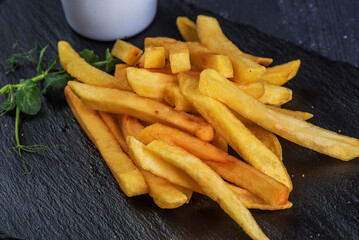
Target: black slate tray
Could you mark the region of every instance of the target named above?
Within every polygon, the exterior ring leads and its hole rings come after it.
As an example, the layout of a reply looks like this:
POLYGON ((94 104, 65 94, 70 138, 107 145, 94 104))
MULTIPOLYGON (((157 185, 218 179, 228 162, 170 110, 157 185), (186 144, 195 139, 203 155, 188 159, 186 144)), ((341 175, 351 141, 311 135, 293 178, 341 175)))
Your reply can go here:
MULTIPOLYGON (((21 130, 24 134, 20 141, 25 144, 64 144, 65 147, 37 154, 25 155, 26 159, 34 165, 34 173, 28 176, 23 175, 23 168, 18 159, 6 157, 9 147, 15 144, 13 135, 14 116, 9 114, 0 118, 0 238, 33 239, 223 239, 249 239, 233 220, 224 213, 217 205, 206 197, 194 194, 190 204, 174 210, 160 210, 147 195, 127 199, 121 191, 95 147, 88 139, 72 116, 61 91, 51 89, 43 100, 43 107, 38 116, 34 117, 23 116, 21 130)), ((359 239, 359 193, 357 189, 359 182, 359 161, 343 162, 298 146, 280 138, 283 148, 284 162, 293 181, 294 189, 289 199, 295 204, 291 209, 279 211, 251 211, 266 234, 272 239, 359 239)), ((312 112, 315 116, 310 122, 331 130, 359 138, 359 128, 357 124, 359 104, 359 69, 345 63, 331 61, 315 53, 262 33, 248 26, 233 23, 217 17, 226 35, 244 51, 274 58, 276 65, 299 57, 302 61, 302 66, 296 78, 286 85, 294 91, 293 100, 285 106, 292 109, 312 112)), ((106 47, 111 47, 112 43, 91 41, 80 36, 71 30, 66 23, 59 1, 1 0, 0 5, 0 24, 2 31, 0 38, 1 62, 12 53, 11 45, 18 39, 26 47, 31 47, 36 40, 43 45, 49 43, 52 50, 56 51, 57 41, 63 39, 68 41, 78 50, 86 48, 94 49, 103 59, 106 47)), ((146 31, 128 40, 142 48, 145 36, 168 36, 181 39, 175 27, 176 16, 185 15, 193 19, 199 13, 212 14, 172 1, 159 1, 158 13, 152 25, 146 31)), ((17 73, 7 76, 0 72, 1 85, 35 75, 31 68, 24 67, 17 73)))

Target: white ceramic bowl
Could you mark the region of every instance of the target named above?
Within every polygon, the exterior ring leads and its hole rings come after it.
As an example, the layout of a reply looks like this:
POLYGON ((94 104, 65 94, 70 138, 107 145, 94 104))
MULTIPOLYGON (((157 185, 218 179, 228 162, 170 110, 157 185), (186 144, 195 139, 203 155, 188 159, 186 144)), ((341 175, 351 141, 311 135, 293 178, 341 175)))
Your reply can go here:
POLYGON ((121 38, 128 38, 144 30, 153 21, 157 8, 157 0, 61 0, 67 22, 74 31, 88 38, 98 40, 109 41, 121 38))

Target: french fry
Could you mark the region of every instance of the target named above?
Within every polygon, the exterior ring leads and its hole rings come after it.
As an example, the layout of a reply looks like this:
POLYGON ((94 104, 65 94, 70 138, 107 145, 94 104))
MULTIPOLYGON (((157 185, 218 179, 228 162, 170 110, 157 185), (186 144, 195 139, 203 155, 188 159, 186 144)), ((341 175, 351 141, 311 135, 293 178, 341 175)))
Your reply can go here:
POLYGON ((117 141, 120 145, 123 151, 127 154, 129 153, 129 150, 127 145, 123 134, 121 131, 119 124, 118 118, 119 116, 111 114, 106 112, 98 111, 99 114, 102 119, 106 124, 109 129, 116 139, 117 141))
POLYGON ((127 42, 122 40, 118 39, 115 43, 111 51, 111 54, 119 59, 120 59, 127 64, 132 65, 136 63, 142 55, 143 51, 130 43, 127 42))
POLYGON ((176 110, 188 112, 196 114, 197 112, 190 102, 183 96, 180 90, 178 85, 170 85, 168 86, 167 86, 164 92, 164 96, 163 97, 167 103, 174 107, 176 110))
POLYGON ((161 73, 156 73, 145 70, 147 69, 142 69, 131 67, 127 67, 127 79, 130 85, 137 95, 145 97, 155 98, 163 98, 166 87, 173 84, 178 82, 176 75, 169 75, 161 73))
POLYGON ((133 90, 129 83, 128 84, 127 75, 127 68, 131 65, 125 64, 116 64, 114 76, 121 84, 122 85, 121 90, 124 90, 133 92, 133 90))
POLYGON ((144 54, 144 67, 147 68, 164 68, 166 64, 166 58, 165 51, 164 47, 148 47, 150 48, 146 48, 144 54))
POLYGON ((253 97, 257 99, 259 99, 263 96, 265 92, 265 88, 263 82, 254 82, 256 83, 240 84, 236 84, 240 89, 248 95, 253 97))
POLYGON ((228 152, 228 145, 224 138, 217 132, 215 132, 214 137, 214 138, 211 142, 211 144, 225 152, 228 152))
POLYGON ((144 128, 144 127, 136 118, 128 116, 129 115, 124 114, 119 116, 119 121, 120 127, 122 131, 123 135, 125 139, 129 136, 133 136, 133 137, 137 138, 144 128))
POLYGON ((182 37, 185 41, 198 42, 200 41, 197 34, 196 28, 196 24, 188 18, 186 17, 177 17, 176 24, 179 31, 182 37))
MULTIPOLYGON (((198 88, 198 80, 192 76, 184 73, 178 75, 181 90, 183 94, 193 105, 200 114, 213 126, 215 130, 223 136, 228 144, 246 161, 259 170, 287 186, 291 191, 292 187, 291 180, 282 161, 258 139, 247 129, 225 105, 214 99, 201 94, 198 88)), ((208 69, 201 72, 201 79, 204 77, 203 73, 210 70, 218 74, 215 70, 208 69)))
POLYGON ((180 191, 169 182, 154 175, 144 170, 141 171, 145 179, 149 189, 148 193, 153 199, 156 205, 163 209, 170 209, 177 208, 181 206, 189 200, 186 195, 180 191))
POLYGON ((161 37, 158 37, 154 38, 145 38, 145 48, 161 46, 165 48, 166 58, 169 60, 172 73, 176 73, 188 71, 191 69, 190 58, 189 51, 187 45, 183 42, 178 41, 170 38, 161 37))
POLYGON ((284 204, 288 201, 289 189, 284 185, 247 164, 246 164, 232 156, 208 143, 200 140, 190 135, 179 130, 156 123, 147 127, 139 134, 137 138, 146 145, 154 140, 160 140, 179 146, 202 160, 219 174, 223 178, 247 190, 260 197, 269 203, 279 205, 284 204))
POLYGON ((71 61, 75 59, 82 59, 80 55, 76 52, 68 42, 64 41, 59 41, 58 44, 58 51, 59 55, 60 63, 64 70, 67 71, 67 64, 71 61))
POLYGON ((232 78, 233 76, 233 69, 231 61, 229 57, 225 55, 218 54, 211 51, 207 48, 198 42, 186 42, 187 46, 189 50, 190 56, 190 60, 192 65, 201 70, 208 68, 211 68, 217 71, 227 78, 232 78))
POLYGON ((227 185, 221 177, 199 159, 179 147, 171 145, 167 143, 155 140, 146 147, 154 151, 169 163, 183 170, 199 184, 208 197, 219 203, 220 207, 234 220, 235 220, 250 237, 254 239, 268 239, 262 231, 251 214, 248 210, 227 185))
POLYGON ((172 108, 166 105, 151 99, 138 96, 135 94, 130 92, 114 89, 97 87, 84 84, 73 81, 69 81, 68 86, 73 90, 75 94, 81 98, 82 102, 89 107, 97 110, 120 114, 127 114, 147 122, 152 123, 158 122, 177 127, 194 135, 205 141, 212 141, 214 134, 214 130, 205 120, 200 117, 192 116, 183 112, 176 111, 172 108))
POLYGON ((266 146, 278 157, 281 162, 283 158, 282 155, 282 148, 280 143, 277 137, 272 133, 262 128, 257 125, 246 125, 246 126, 262 143, 266 146))
POLYGON ((229 56, 232 62, 234 74, 233 80, 240 83, 250 83, 259 81, 262 77, 265 71, 265 67, 260 65, 251 59, 250 59, 233 44, 223 33, 219 25, 217 20, 215 18, 199 15, 197 18, 197 33, 202 44, 214 52, 215 52, 229 56))
POLYGON ((294 77, 297 73, 301 63, 299 59, 287 63, 271 67, 268 67, 261 80, 271 84, 278 85, 282 85, 284 84, 294 77))
POLYGON ((192 190, 199 192, 203 192, 197 183, 186 173, 174 166, 170 164, 145 147, 145 145, 133 137, 129 136, 126 140, 130 151, 130 155, 136 164, 136 165, 149 172, 170 182, 192 190))
POLYGON ((262 103, 277 106, 279 106, 290 101, 292 98, 292 90, 288 88, 276 85, 266 83, 262 83, 264 84, 264 89, 265 89, 264 93, 258 100, 262 103))
POLYGON ((269 108, 265 105, 245 94, 234 84, 217 73, 216 77, 213 75, 206 78, 201 78, 199 86, 202 93, 212 97, 222 102, 248 119, 256 123, 260 126, 288 140, 308 148, 341 160, 346 161, 353 159, 359 156, 359 140, 357 139, 341 135, 331 131, 324 129, 292 116, 269 108))
POLYGON ((79 120, 79 122, 99 150, 104 159, 116 180, 125 194, 130 197, 131 196, 139 195, 147 193, 147 186, 142 174, 136 166, 132 162, 125 153, 123 153, 119 144, 106 125, 100 117, 97 112, 85 106, 67 86, 65 89, 65 95, 71 109, 76 114, 74 114, 79 120))
POLYGON ((187 199, 186 203, 189 203, 190 199, 192 198, 193 192, 192 190, 175 184, 172 184, 177 190, 182 192, 182 193, 186 195, 187 199))
POLYGON ((290 115, 299 119, 306 120, 307 120, 313 117, 313 114, 307 112, 297 111, 293 111, 288 109, 276 107, 271 105, 267 105, 268 108, 290 115))

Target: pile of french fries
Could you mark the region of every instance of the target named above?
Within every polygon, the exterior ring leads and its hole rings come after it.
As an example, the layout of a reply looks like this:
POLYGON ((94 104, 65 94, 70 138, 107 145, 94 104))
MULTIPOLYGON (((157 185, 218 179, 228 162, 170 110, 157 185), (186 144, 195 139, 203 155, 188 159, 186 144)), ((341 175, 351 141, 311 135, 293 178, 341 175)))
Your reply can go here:
POLYGON ((117 65, 114 77, 90 65, 76 53, 67 42, 61 41, 57 44, 62 67, 77 80, 70 81, 65 89, 67 101, 76 119, 100 152, 124 193, 129 197, 148 193, 160 208, 177 208, 190 201, 193 191, 210 197, 243 228, 252 239, 268 239, 247 209, 276 210, 290 208, 293 204, 287 200, 293 187, 289 175, 283 163, 281 146, 275 134, 300 145, 342 160, 350 160, 359 156, 359 140, 341 135, 318 127, 306 122, 313 114, 280 108, 281 105, 291 100, 293 91, 282 86, 296 75, 300 65, 300 59, 272 67, 267 67, 273 59, 253 56, 239 50, 223 33, 216 19, 200 15, 195 23, 185 17, 177 17, 177 27, 185 42, 165 37, 146 38, 144 51, 122 40, 117 40, 111 53, 125 63, 117 65), (227 153, 228 144, 242 157, 243 161, 227 153))

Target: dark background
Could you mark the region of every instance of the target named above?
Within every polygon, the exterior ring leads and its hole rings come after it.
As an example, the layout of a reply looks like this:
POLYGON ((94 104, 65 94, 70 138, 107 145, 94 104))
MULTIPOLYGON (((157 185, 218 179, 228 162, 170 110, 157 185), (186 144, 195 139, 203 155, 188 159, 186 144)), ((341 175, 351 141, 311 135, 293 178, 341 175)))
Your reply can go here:
MULTIPOLYGON (((164 210, 157 208, 148 196, 128 198, 122 193, 97 150, 83 132, 72 116, 61 91, 51 89, 43 98, 43 107, 37 117, 22 116, 21 132, 25 133, 21 140, 24 144, 64 144, 65 147, 37 154, 27 154, 26 159, 31 162, 35 170, 30 176, 23 175, 23 168, 18 159, 6 157, 8 147, 13 145, 14 114, 8 114, 0 118, 0 238, 35 239, 112 239, 177 239, 248 239, 238 225, 219 208, 217 204, 195 193, 191 203, 176 210, 164 210)), ((341 130, 343 134, 359 138, 359 129, 357 124, 359 104, 359 70, 351 65, 358 65, 358 4, 353 1, 290 1, 224 1, 209 1, 194 2, 203 9, 209 9, 231 20, 250 25, 238 24, 217 16, 226 35, 245 51, 260 55, 273 57, 276 64, 299 58, 303 61, 297 77, 286 85, 294 91, 293 100, 285 107, 312 112, 315 116, 310 122, 334 131, 341 130), (312 51, 308 51, 296 45, 320 52, 334 60, 342 60, 350 63, 333 62, 312 51), (257 31, 249 26, 254 26, 262 31, 291 42, 282 41, 257 31)), ((272 239, 359 239, 359 194, 357 190, 359 183, 359 159, 345 163, 300 147, 280 138, 283 147, 284 161, 293 181, 294 189, 289 199, 295 203, 291 209, 282 211, 251 211, 263 230, 272 239)), ((59 1, 34 0, 0 0, 0 41, 1 63, 12 53, 11 45, 18 39, 26 48, 31 48, 36 40, 42 45, 49 43, 49 50, 56 51, 57 40, 64 39, 69 41, 77 51, 86 48, 94 49, 103 60, 105 48, 112 46, 113 42, 99 42, 86 39, 73 32, 66 23, 59 1)), ((179 1, 162 0, 159 4, 158 13, 153 24, 144 32, 128 40, 136 45, 142 46, 144 37, 163 35, 180 38, 174 24, 177 15, 186 15, 193 19, 199 13, 214 14, 199 10, 193 4, 187 5, 179 1)), ((7 77, 1 69, 0 75, 1 85, 34 76, 34 68, 28 66, 7 77)))
POLYGON ((261 31, 304 47, 318 52, 334 60, 338 60, 348 62, 358 67, 359 65, 359 1, 351 0, 335 1, 337 0, 299 0, 295 1, 277 0, 225 0, 221 1, 213 0, 183 0, 193 5, 216 13, 229 20, 246 24, 253 26, 261 31))

